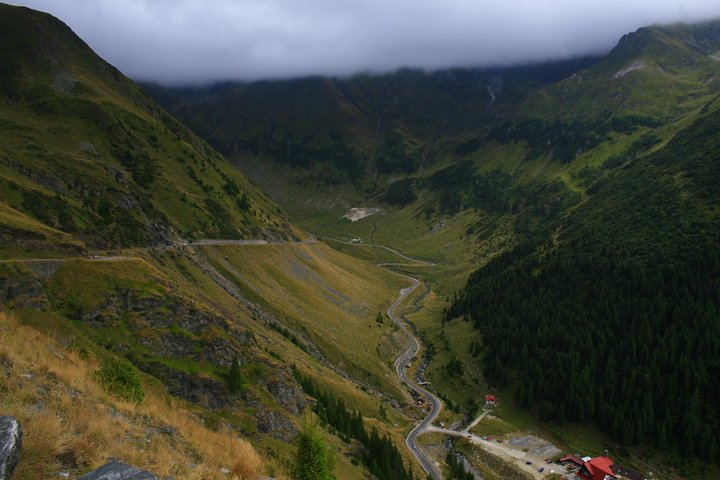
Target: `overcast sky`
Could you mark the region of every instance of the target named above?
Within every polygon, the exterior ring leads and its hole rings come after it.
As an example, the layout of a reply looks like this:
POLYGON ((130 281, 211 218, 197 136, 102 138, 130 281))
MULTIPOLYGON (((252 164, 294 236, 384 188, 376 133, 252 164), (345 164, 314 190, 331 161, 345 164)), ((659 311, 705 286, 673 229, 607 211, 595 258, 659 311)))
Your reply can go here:
POLYGON ((384 72, 406 66, 434 69, 456 66, 480 66, 538 61, 608 51, 623 34, 649 24, 696 20, 720 16, 720 0, 14 0, 10 2, 49 12, 63 20, 101 56, 134 79, 176 84, 189 84, 231 79, 246 80, 314 75, 344 75, 362 72, 384 72))

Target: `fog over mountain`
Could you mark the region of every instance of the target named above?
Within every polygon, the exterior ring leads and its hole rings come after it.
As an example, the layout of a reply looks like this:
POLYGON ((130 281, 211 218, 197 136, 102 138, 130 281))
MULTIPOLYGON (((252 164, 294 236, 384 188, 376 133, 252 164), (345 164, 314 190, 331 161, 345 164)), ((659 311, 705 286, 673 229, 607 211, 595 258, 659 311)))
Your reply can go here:
POLYGON ((362 72, 386 72, 402 67, 435 69, 459 66, 503 65, 547 60, 609 51, 623 34, 649 24, 699 20, 720 16, 720 3, 716 0, 415 0, 78 0, 21 0, 12 3, 46 11, 62 19, 106 59, 135 79, 171 84, 203 83, 221 80, 250 80, 316 75, 342 76, 362 72))

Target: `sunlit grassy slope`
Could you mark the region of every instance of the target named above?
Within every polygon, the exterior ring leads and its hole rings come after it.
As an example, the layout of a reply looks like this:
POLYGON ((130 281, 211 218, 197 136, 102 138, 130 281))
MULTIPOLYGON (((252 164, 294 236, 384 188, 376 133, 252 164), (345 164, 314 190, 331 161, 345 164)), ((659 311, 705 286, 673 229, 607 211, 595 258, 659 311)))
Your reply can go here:
MULTIPOLYGON (((268 410, 286 413, 265 387, 270 380, 292 386, 286 367, 294 364, 322 387, 345 401, 348 407, 362 411, 368 425, 377 427, 400 443, 409 420, 388 401, 406 402, 389 367, 401 344, 387 320, 380 326, 376 321, 377 312, 387 307, 406 283, 404 279, 321 245, 301 245, 224 247, 205 246, 191 258, 174 250, 124 251, 125 258, 108 261, 73 259, 51 264, 56 270, 41 280, 50 308, 44 312, 22 307, 17 313, 24 322, 66 341, 77 351, 88 349, 102 355, 117 355, 129 359, 141 369, 153 373, 159 365, 191 381, 223 382, 228 368, 205 358, 205 349, 223 343, 242 359, 241 372, 248 383, 245 395, 256 399, 251 405, 240 401, 231 408, 214 408, 200 402, 192 407, 213 428, 226 423, 238 427, 250 441, 269 453, 266 463, 292 455, 293 445, 256 432, 256 413, 268 410), (200 256, 230 278, 248 299, 275 315, 276 323, 270 324, 232 296, 197 267, 200 256), (317 360, 282 331, 286 327, 302 333, 311 339, 329 361, 362 382, 356 383, 317 360), (203 321, 213 320, 205 327, 188 326, 169 313, 177 302, 203 321), (138 305, 156 305, 148 311, 124 307, 125 298, 138 305), (234 344, 231 338, 245 338, 251 333, 253 342, 243 346, 234 344), (196 347, 183 350, 189 340, 196 347)), ((3 264, 0 279, 31 279, 33 274, 21 263, 3 264)), ((363 471, 343 455, 338 455, 336 472, 344 478, 363 478, 363 471)), ((331 435, 327 440, 342 452, 349 447, 331 435)), ((297 428, 311 416, 307 411, 302 417, 289 416, 297 428)), ((148 384, 163 390, 158 381, 146 376, 148 384)))
POLYGON ((233 471, 231 478, 244 479, 265 472, 264 460, 249 443, 230 434, 213 431, 202 424, 191 407, 168 397, 155 382, 146 382, 147 396, 140 405, 124 401, 103 390, 96 380, 95 373, 108 354, 98 350, 81 354, 38 330, 22 325, 7 313, 0 313, 0 356, 2 372, 0 384, 3 393, 0 404, 4 414, 15 415, 23 424, 24 434, 22 454, 15 474, 17 478, 30 480, 50 478, 62 469, 75 476, 103 464, 111 458, 121 459, 162 476, 171 475, 189 479, 212 478, 229 478, 221 469, 233 471))
POLYGON ((307 333, 314 343, 318 345, 333 363, 341 365, 356 378, 366 381, 389 393, 398 387, 389 367, 395 355, 383 359, 379 349, 391 331, 388 326, 381 326, 376 321, 377 314, 385 312, 407 281, 401 277, 341 254, 321 243, 294 247, 276 246, 202 248, 203 252, 214 266, 222 272, 248 296, 291 326, 307 333))

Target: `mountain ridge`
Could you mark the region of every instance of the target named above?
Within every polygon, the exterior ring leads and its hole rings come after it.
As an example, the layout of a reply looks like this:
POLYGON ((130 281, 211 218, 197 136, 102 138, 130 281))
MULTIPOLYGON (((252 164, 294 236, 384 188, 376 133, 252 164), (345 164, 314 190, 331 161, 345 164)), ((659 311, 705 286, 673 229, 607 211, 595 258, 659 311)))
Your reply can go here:
POLYGON ((239 239, 240 235, 260 237, 267 233, 278 238, 296 236, 276 207, 211 148, 152 102, 135 84, 94 54, 66 25, 50 16, 26 9, 2 6, 1 22, 8 39, 0 49, 3 68, 0 111, 1 128, 4 144, 0 154, 4 179, 0 192, 6 205, 51 227, 75 234, 82 240, 100 246, 170 243, 182 237, 192 238, 218 236, 239 239))

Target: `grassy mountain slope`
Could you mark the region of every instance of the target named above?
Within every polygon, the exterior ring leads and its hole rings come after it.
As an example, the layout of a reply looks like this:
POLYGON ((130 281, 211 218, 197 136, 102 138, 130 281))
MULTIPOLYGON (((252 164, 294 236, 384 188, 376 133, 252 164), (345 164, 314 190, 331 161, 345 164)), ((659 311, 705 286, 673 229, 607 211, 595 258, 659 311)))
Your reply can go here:
POLYGON ((217 237, 235 238, 267 236, 281 238, 293 233, 274 205, 204 142, 195 136, 146 97, 135 84, 94 54, 69 28, 49 15, 17 7, 1 6, 0 87, 0 195, 2 199, 4 248, 30 240, 52 244, 72 250, 79 246, 58 232, 68 233, 91 245, 114 246, 172 242, 178 238, 217 237), (46 229, 33 224, 27 217, 45 224, 46 229))
MULTIPOLYGON (((281 464, 295 452, 294 440, 314 405, 298 383, 291 366, 362 416, 367 428, 376 427, 400 446, 403 433, 416 413, 394 381, 387 361, 402 345, 390 323, 378 324, 376 318, 407 284, 404 279, 318 244, 293 243, 305 233, 288 223, 282 211, 217 152, 157 106, 131 81, 99 58, 57 18, 27 9, 0 5, 0 258, 0 302, 23 326, 3 315, 0 352, 16 366, 10 377, 3 377, 0 411, 18 414, 26 425, 28 453, 20 466, 23 478, 47 478, 64 469, 80 476, 112 455, 159 473, 185 478, 229 478, 222 468, 234 469, 233 449, 247 452, 253 472, 234 472, 239 479, 264 470, 282 479, 281 464), (101 371, 105 362, 121 362, 136 378, 146 397, 136 406, 102 389, 101 371), (194 245, 189 239, 265 239, 276 243, 263 245, 194 245), (19 347, 27 337, 36 338, 40 354, 34 367, 19 347), (153 434, 143 456, 148 428, 156 430, 161 421, 172 425, 178 434, 153 434), (56 349, 65 360, 46 373, 44 364, 56 349), (78 390, 83 405, 69 405, 66 400, 78 390), (99 412, 94 425, 81 419, 90 410, 99 412), (37 422, 31 413, 45 401, 47 406, 37 422), (78 367, 77 378, 71 378, 66 360, 78 367), (119 429, 115 441, 99 428, 119 429), (38 375, 32 382, 15 382, 25 374, 38 375), (238 435, 252 443, 257 450, 236 439, 238 435), (44 437, 57 439, 57 443, 42 443, 44 437), (353 339, 342 330, 351 325, 353 339)), ((362 479, 368 475, 353 444, 328 430, 322 435, 337 454, 335 472, 339 478, 362 479)))
POLYGON ((263 461, 248 443, 226 432, 216 432, 204 425, 187 405, 170 398, 154 384, 140 405, 128 402, 105 391, 96 381, 96 373, 106 355, 96 352, 79 355, 48 335, 20 324, 11 316, 0 312, 0 364, 3 374, 0 378, 3 413, 15 415, 23 424, 25 433, 21 460, 15 477, 29 480, 52 478, 59 469, 73 475, 92 467, 99 467, 109 457, 120 458, 161 475, 177 475, 183 478, 214 478, 225 468, 245 477, 264 473, 263 461))
POLYGON ((397 378, 385 376, 394 359, 388 354, 396 350, 389 329, 380 327, 376 321, 377 314, 386 311, 394 299, 393 294, 408 283, 397 276, 340 254, 323 244, 299 247, 290 252, 280 247, 220 248, 205 252, 211 263, 236 284, 248 297, 253 298, 267 310, 288 324, 307 334, 314 344, 318 345, 332 363, 339 364, 356 379, 368 382, 381 391, 398 396, 397 378))
MULTIPOLYGON (((292 442, 308 412, 307 402, 289 367, 296 364, 302 373, 364 415, 366 421, 401 444, 403 430, 408 424, 407 415, 396 402, 406 403, 396 384, 388 379, 391 366, 384 363, 385 355, 393 357, 399 346, 389 325, 378 325, 374 317, 394 298, 403 280, 341 255, 324 245, 280 246, 189 247, 183 250, 133 250, 107 261, 77 258, 0 264, 0 287, 3 302, 23 323, 52 334, 71 351, 100 358, 124 358, 141 370, 144 388, 163 386, 170 395, 188 404, 209 429, 234 430, 264 450, 268 466, 275 459, 281 460, 292 453, 292 442), (228 376, 234 359, 238 360, 242 386, 238 392, 229 389, 228 376), (303 289, 306 284, 326 284, 327 295, 316 298, 303 289), (350 312, 339 312, 336 299, 356 305, 350 312), (282 295, 265 289, 278 287, 277 279, 284 285, 282 295), (333 324, 335 338, 322 338, 333 324), (336 343, 350 346, 347 352, 337 351, 336 343), (354 323, 352 339, 343 327, 354 323), (378 396, 378 390, 391 394, 378 396)), ((338 457, 337 472, 345 478, 363 478, 363 470, 350 462, 351 455, 338 457)), ((349 445, 330 435, 327 440, 342 452, 351 452, 349 445)), ((3 400, 0 407, 10 406, 3 400)))

